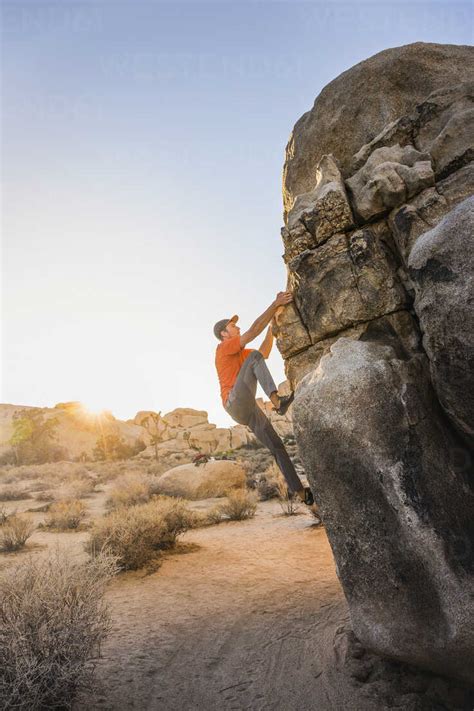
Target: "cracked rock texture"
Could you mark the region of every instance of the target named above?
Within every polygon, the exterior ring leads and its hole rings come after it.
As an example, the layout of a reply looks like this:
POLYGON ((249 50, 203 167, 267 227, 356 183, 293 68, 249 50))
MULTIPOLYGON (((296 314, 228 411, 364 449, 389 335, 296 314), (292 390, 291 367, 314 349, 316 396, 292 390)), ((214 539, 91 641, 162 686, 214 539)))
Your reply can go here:
POLYGON ((285 360, 288 379, 296 389, 292 416, 300 457, 319 504, 350 609, 355 635, 372 651, 474 684, 474 248, 474 81, 474 51, 473 47, 418 43, 383 51, 346 71, 324 88, 310 111, 296 123, 287 148, 283 185, 285 223, 282 233, 289 284, 295 302, 279 312, 276 321, 277 344, 285 360))

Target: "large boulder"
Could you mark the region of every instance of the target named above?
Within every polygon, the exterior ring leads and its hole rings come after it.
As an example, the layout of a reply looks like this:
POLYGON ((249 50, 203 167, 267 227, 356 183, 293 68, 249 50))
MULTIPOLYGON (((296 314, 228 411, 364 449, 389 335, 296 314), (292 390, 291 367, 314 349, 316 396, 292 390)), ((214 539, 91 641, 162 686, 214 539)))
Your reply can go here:
POLYGON ((474 492, 467 479, 468 473, 456 457, 458 442, 452 436, 432 391, 425 355, 401 360, 391 345, 340 338, 321 360, 318 368, 302 380, 294 406, 295 433, 307 476, 314 491, 338 565, 341 582, 350 606, 352 623, 357 636, 374 651, 474 682, 474 547, 474 492))
POLYGON ((342 74, 320 93, 312 110, 298 121, 289 143, 284 171, 285 224, 282 231, 289 286, 295 301, 276 315, 276 336, 289 380, 296 391, 292 417, 300 457, 319 504, 349 605, 354 629, 363 645, 385 655, 474 683, 474 384, 473 361, 474 265, 473 261, 474 123, 474 48, 418 43, 379 53, 342 74), (321 200, 323 184, 332 184, 332 200, 321 200))
POLYGON ((192 464, 185 464, 174 468, 165 473, 159 478, 158 487, 161 493, 172 496, 178 496, 193 500, 225 496, 228 490, 245 487, 246 477, 244 468, 236 462, 228 460, 211 460, 203 464, 198 465, 192 464))

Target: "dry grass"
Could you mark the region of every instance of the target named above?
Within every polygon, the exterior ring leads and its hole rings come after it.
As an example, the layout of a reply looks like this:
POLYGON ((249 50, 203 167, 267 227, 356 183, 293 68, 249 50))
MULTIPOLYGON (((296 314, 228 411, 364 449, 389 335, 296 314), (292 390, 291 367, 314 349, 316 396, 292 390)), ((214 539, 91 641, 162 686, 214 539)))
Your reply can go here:
POLYGON ((282 475, 276 463, 274 461, 268 465, 264 471, 257 475, 256 480, 256 488, 260 500, 263 501, 278 497, 280 496, 281 491, 280 491, 282 475))
MULTIPOLYGON (((98 477, 92 464, 87 464, 64 461, 39 465, 7 466, 0 467, 0 501, 2 497, 2 491, 11 490, 18 493, 14 498, 29 498, 33 497, 39 501, 61 500, 67 498, 82 498, 94 492, 98 477)), ((9 494, 9 500, 13 499, 9 494)))
POLYGON ((32 534, 36 527, 29 517, 17 514, 13 514, 5 517, 4 522, 0 527, 0 552, 11 552, 19 550, 24 547, 25 543, 32 534))
POLYGON ((45 709, 71 709, 79 691, 93 688, 94 674, 94 660, 100 652, 100 644, 109 629, 109 617, 103 598, 105 584, 116 571, 115 560, 102 555, 85 564, 76 563, 57 551, 46 559, 36 560, 31 557, 18 567, 10 568, 0 581, 0 707, 20 711, 39 711, 45 709))
POLYGON ((184 502, 170 497, 160 496, 145 504, 118 508, 96 522, 93 527, 87 549, 93 555, 101 551, 107 551, 116 557, 119 566, 123 569, 139 569, 155 558, 159 550, 171 547, 175 544, 177 537, 195 525, 196 517, 186 506, 184 502))
POLYGON ((202 525, 213 525, 221 523, 223 521, 224 515, 221 509, 221 505, 216 505, 204 514, 204 519, 205 523, 202 525))
POLYGON ((149 464, 146 460, 126 460, 124 461, 114 461, 94 462, 94 471, 98 482, 103 483, 116 480, 123 475, 141 474, 145 474, 148 472, 149 464))
POLYGON ((107 501, 107 505, 109 509, 116 509, 122 506, 131 506, 145 503, 149 501, 150 497, 147 481, 142 476, 135 474, 126 474, 119 477, 110 491, 109 497, 107 501))
POLYGON ((300 513, 300 498, 296 495, 289 493, 287 485, 282 473, 274 460, 257 479, 256 486, 261 501, 277 498, 284 515, 295 515, 300 513))
POLYGON ((65 499, 66 498, 79 499, 87 497, 94 493, 96 485, 96 481, 88 476, 84 476, 83 478, 73 479, 65 483, 61 488, 61 492, 65 499))
POLYGON ((46 521, 46 526, 60 531, 77 529, 83 520, 86 514, 86 508, 83 502, 77 499, 59 501, 51 505, 48 511, 46 521))
POLYGON ((35 492, 34 499, 37 501, 41 501, 45 502, 52 501, 55 499, 55 492, 54 492, 50 490, 43 490, 41 491, 35 492))
POLYGON ((29 498, 29 495, 24 486, 7 485, 7 486, 0 487, 0 501, 7 501, 20 500, 29 498))
POLYGON ((119 477, 111 491, 107 501, 107 505, 110 510, 125 506, 132 506, 147 503, 153 495, 159 493, 157 482, 157 478, 141 474, 133 473, 129 473, 119 477))
POLYGON ((300 507, 301 499, 295 494, 290 493, 285 479, 276 463, 272 463, 265 473, 267 480, 271 482, 276 488, 277 498, 282 510, 283 514, 289 516, 300 513, 300 507))
POLYGON ((257 499, 256 494, 245 489, 238 489, 228 492, 227 499, 224 503, 218 505, 217 509, 223 517, 233 520, 242 520, 250 518, 255 515, 257 508, 257 499))

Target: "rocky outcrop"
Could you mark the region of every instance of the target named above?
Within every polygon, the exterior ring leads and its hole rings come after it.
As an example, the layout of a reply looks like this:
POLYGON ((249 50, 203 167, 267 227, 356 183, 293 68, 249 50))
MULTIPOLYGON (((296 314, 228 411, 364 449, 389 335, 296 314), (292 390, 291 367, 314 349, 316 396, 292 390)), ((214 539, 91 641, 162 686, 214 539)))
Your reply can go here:
MULTIPOLYGON (((66 460, 93 460, 101 457, 104 442, 109 455, 160 460, 165 467, 192 461, 198 453, 211 455, 237 449, 255 442, 255 437, 248 427, 241 425, 219 427, 209 422, 207 412, 190 408, 178 408, 164 415, 153 411, 139 411, 132 420, 123 421, 116 418, 109 412, 91 413, 79 402, 60 403, 53 408, 39 408, 2 404, 0 408, 0 457, 5 463, 16 461, 11 441, 14 430, 14 418, 33 411, 39 412, 43 421, 53 420, 52 437, 48 439, 48 454, 43 451, 41 461, 66 460)), ((292 434, 291 408, 283 418, 275 413, 270 402, 258 399, 258 404, 270 419, 280 436, 292 434)), ((286 384, 280 384, 279 391, 285 393, 286 384)))
MULTIPOLYGON (((285 214, 291 209, 297 196, 313 190, 318 164, 322 157, 331 154, 337 158, 344 178, 351 177, 377 145, 377 139, 385 145, 412 143, 411 137, 413 125, 408 116, 417 106, 421 107, 420 113, 415 113, 415 127, 418 116, 422 122, 439 107, 439 96, 426 103, 426 97, 441 89, 446 94, 453 91, 459 83, 473 79, 474 61, 470 46, 444 45, 419 42, 385 50, 359 63, 341 74, 323 89, 315 101, 313 108, 302 116, 295 125, 286 149, 286 158, 283 173, 283 197, 285 214)), ((437 152, 448 143, 448 137, 438 135, 437 152)))
MULTIPOLYGON (((198 453, 209 455, 236 449, 256 441, 254 436, 250 429, 242 425, 236 425, 226 428, 218 427, 214 424, 208 422, 207 412, 194 410, 190 408, 178 408, 164 415, 142 411, 137 414, 134 421, 143 425, 154 435, 157 441, 137 456, 144 458, 150 458, 166 456, 177 463, 186 459, 190 461, 198 453)), ((257 403, 265 413, 281 437, 288 435, 293 433, 291 414, 291 407, 284 417, 277 415, 269 401, 258 398, 257 403)), ((279 387, 279 392, 284 393, 288 390, 290 384, 282 383, 279 387)))
POLYGON ((135 420, 141 422, 143 426, 147 428, 154 438, 154 443, 138 455, 141 458, 165 458, 170 462, 180 463, 184 461, 190 461, 199 453, 208 455, 235 449, 254 441, 254 437, 248 428, 241 425, 237 425, 226 428, 222 428, 208 422, 207 412, 195 410, 188 408, 177 408, 163 416, 159 413, 141 412, 137 413, 135 420))
POLYGON ((295 302, 277 315, 277 344, 285 359, 288 378, 297 389, 293 413, 295 434, 304 468, 318 500, 350 609, 353 628, 363 645, 382 654, 474 684, 474 378, 472 367, 474 350, 473 203, 474 52, 473 48, 418 43, 384 51, 353 67, 324 88, 311 111, 296 124, 288 146, 284 174, 285 225, 282 230, 289 283, 295 302), (331 201, 321 199, 330 184, 331 201))
POLYGON ((52 427, 48 445, 51 459, 66 460, 88 460, 96 458, 96 449, 103 441, 110 442, 107 438, 113 438, 113 441, 119 442, 131 452, 136 448, 143 447, 151 443, 149 433, 142 427, 131 421, 126 422, 115 418, 110 412, 106 411, 97 414, 89 412, 80 402, 64 402, 50 408, 46 407, 42 408, 9 404, 0 404, 0 456, 7 460, 14 455, 10 440, 14 431, 14 420, 37 411, 44 422, 50 421, 52 427))

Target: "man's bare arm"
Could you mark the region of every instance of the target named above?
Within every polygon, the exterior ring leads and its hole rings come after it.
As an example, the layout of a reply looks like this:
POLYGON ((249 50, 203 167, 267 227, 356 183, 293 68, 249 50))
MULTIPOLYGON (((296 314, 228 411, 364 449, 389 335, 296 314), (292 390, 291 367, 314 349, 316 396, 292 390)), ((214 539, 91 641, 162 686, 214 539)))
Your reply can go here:
POLYGON ((279 292, 276 298, 268 308, 258 317, 247 331, 240 336, 240 344, 243 349, 249 342, 254 340, 264 329, 270 322, 278 309, 280 307, 290 303, 293 299, 291 292, 279 292))
POLYGON ((266 359, 268 358, 272 349, 273 341, 272 322, 268 328, 264 339, 258 350, 262 353, 263 357, 266 359))

